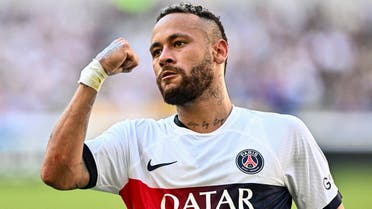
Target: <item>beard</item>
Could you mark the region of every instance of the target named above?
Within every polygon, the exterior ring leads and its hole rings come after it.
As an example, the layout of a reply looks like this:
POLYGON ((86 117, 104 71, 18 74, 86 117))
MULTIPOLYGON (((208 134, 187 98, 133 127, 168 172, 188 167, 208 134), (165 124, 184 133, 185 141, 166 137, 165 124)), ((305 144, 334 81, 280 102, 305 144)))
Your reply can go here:
POLYGON ((165 91, 161 84, 161 80, 160 75, 157 79, 157 84, 165 102, 172 105, 183 105, 193 101, 197 98, 202 95, 205 90, 209 88, 214 78, 213 73, 213 69, 211 68, 212 60, 210 56, 206 55, 201 63, 193 67, 192 67, 191 71, 190 76, 187 76, 184 69, 176 67, 171 68, 182 77, 181 82, 178 86, 172 88, 165 91))

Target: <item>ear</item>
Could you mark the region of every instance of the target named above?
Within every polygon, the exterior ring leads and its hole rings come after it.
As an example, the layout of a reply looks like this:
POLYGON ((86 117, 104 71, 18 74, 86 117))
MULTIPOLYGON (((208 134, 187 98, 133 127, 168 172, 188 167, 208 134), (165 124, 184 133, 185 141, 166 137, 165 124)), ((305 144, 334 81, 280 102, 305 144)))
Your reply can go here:
POLYGON ((219 39, 215 44, 213 48, 213 52, 214 60, 217 64, 222 64, 226 61, 228 54, 228 45, 226 41, 222 39, 219 39))

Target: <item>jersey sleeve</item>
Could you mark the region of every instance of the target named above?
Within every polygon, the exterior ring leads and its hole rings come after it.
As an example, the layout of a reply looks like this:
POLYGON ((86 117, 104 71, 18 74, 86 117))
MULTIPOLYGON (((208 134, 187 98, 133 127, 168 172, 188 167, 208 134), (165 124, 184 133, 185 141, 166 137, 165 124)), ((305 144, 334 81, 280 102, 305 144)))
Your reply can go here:
POLYGON ((97 171, 96 183, 93 189, 112 193, 118 194, 120 190, 123 186, 128 180, 128 173, 127 175, 129 149, 128 148, 128 140, 130 139, 127 122, 121 122, 114 125, 105 131, 97 137, 93 139, 84 141, 87 147, 88 147, 94 159, 97 171))
POLYGON ((312 208, 316 209, 329 208, 335 209, 340 205, 341 200, 338 189, 334 183, 326 158, 310 132, 303 122, 297 118, 294 121, 291 133, 292 140, 292 147, 289 151, 288 149, 290 162, 286 167, 285 173, 289 191, 290 191, 298 209, 305 209, 312 208))
POLYGON ((84 144, 82 157, 89 174, 89 181, 87 185, 80 189, 89 189, 94 187, 95 185, 96 187, 97 179, 97 169, 95 161, 92 153, 89 148, 86 144, 84 144))

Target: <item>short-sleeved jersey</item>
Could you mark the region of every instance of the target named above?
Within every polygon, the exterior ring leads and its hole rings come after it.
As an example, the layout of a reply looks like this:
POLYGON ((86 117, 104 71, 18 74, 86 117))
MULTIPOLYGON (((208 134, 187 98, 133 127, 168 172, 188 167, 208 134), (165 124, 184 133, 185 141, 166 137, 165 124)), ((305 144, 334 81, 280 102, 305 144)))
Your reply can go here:
POLYGON ((342 202, 337 188, 333 181, 326 159, 313 137, 302 121, 294 116, 254 111, 238 107, 234 107, 231 113, 223 125, 218 129, 210 133, 197 133, 189 129, 180 127, 175 124, 173 116, 158 121, 150 119, 127 120, 117 123, 95 139, 85 141, 95 161, 97 172, 97 181, 93 189, 120 194, 128 209, 228 209, 261 209, 265 208, 276 209, 291 208, 292 197, 299 209, 336 208, 342 202))

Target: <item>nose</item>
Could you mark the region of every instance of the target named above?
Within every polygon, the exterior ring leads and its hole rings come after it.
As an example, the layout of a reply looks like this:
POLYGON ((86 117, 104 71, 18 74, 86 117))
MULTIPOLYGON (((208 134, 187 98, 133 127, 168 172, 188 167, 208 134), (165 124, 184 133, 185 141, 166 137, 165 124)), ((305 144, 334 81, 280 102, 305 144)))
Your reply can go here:
POLYGON ((172 53, 171 52, 168 48, 163 48, 163 49, 159 57, 159 63, 160 67, 162 67, 166 65, 173 64, 175 63, 175 59, 172 53))

